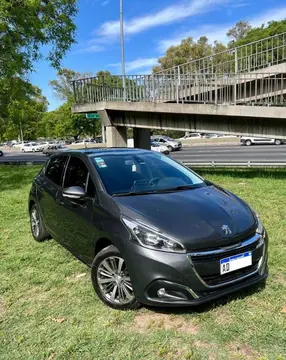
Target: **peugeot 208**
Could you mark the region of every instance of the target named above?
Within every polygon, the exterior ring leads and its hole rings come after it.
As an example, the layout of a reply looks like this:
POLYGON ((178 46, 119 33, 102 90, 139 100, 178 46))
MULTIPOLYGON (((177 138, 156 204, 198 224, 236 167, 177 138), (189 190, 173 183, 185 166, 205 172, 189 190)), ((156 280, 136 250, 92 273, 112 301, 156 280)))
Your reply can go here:
POLYGON ((267 278, 267 234, 257 214, 243 201, 228 191, 204 179, 189 169, 162 154, 143 149, 115 149, 68 151, 52 156, 34 179, 29 198, 29 209, 32 233, 36 241, 42 241, 51 236, 91 268, 91 279, 97 295, 105 304, 117 309, 135 309, 140 303, 152 305, 171 306, 196 305, 262 282, 267 278))

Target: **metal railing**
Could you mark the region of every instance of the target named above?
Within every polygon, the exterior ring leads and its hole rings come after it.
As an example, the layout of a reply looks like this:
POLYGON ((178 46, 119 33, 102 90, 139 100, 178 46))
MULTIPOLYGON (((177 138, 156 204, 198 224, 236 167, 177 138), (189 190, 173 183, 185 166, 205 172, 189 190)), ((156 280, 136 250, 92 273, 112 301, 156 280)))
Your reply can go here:
POLYGON ((208 168, 215 167, 223 167, 221 168, 227 167, 236 168, 240 167, 245 168, 245 167, 252 168, 250 167, 256 168, 254 167, 261 168, 269 168, 285 167, 286 169, 286 162, 279 162, 275 161, 271 162, 260 162, 250 161, 230 162, 218 161, 198 162, 182 161, 182 164, 186 166, 195 167, 204 167, 208 168))
POLYGON ((190 61, 181 65, 157 72, 158 75, 181 75, 195 73, 241 73, 245 72, 248 73, 286 62, 286 32, 266 38, 217 53, 211 54, 202 58, 190 61))
POLYGON ((125 76, 125 88, 123 88, 123 76, 107 76, 87 78, 73 81, 74 97, 77 104, 115 101, 136 102, 151 102, 162 103, 166 102, 216 104, 271 106, 286 106, 286 73, 272 74, 274 73, 262 73, 222 74, 212 73, 210 74, 160 75, 155 74, 151 75, 133 75, 125 76))

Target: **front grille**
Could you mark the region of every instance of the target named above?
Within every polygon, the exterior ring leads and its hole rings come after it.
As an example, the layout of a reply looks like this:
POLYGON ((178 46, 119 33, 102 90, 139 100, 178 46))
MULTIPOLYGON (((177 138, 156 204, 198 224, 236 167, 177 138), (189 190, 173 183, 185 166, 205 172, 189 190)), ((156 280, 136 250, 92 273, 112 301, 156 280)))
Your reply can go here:
POLYGON ((255 250, 260 239, 257 240, 257 241, 253 243, 237 249, 232 249, 228 250, 226 249, 223 253, 217 254, 208 255, 204 256, 205 255, 201 255, 197 258, 201 261, 209 261, 211 258, 211 260, 220 259, 228 257, 242 253, 255 250))
POLYGON ((256 271, 258 266, 258 262, 257 260, 254 264, 245 268, 234 271, 233 272, 222 275, 211 275, 203 276, 201 277, 208 286, 211 286, 222 285, 231 281, 239 280, 239 278, 243 277, 256 271))
POLYGON ((237 281, 241 278, 251 274, 257 270, 258 268, 259 261, 263 255, 264 245, 260 236, 254 236, 256 237, 245 239, 241 244, 237 244, 237 248, 231 249, 227 249, 219 248, 212 251, 200 251, 190 254, 190 259, 200 280, 204 281, 207 286, 222 286, 226 285, 230 282, 237 281), (220 274, 220 260, 235 255, 243 253, 248 251, 252 252, 252 265, 223 275, 220 274))

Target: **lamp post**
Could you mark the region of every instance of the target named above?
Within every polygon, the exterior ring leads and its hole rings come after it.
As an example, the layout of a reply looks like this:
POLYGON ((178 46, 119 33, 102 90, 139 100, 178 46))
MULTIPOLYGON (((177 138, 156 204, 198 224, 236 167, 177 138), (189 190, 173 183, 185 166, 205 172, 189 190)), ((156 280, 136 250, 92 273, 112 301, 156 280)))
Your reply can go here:
POLYGON ((125 102, 126 98, 126 91, 125 72, 125 60, 124 41, 124 33, 123 14, 123 0, 120 0, 120 29, 121 47, 121 52, 122 70, 122 76, 123 94, 123 99, 125 102))

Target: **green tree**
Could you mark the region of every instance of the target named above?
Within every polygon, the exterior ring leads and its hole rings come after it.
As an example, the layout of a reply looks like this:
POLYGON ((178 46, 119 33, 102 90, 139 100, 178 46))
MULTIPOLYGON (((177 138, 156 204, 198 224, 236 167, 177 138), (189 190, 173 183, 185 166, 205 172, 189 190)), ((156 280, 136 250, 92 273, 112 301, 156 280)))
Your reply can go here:
POLYGON ((34 69, 34 62, 44 57, 41 47, 48 45, 50 49, 45 57, 53 67, 59 68, 61 61, 70 47, 75 41, 74 39, 76 27, 74 23, 74 19, 77 12, 76 4, 76 0, 0 0, 0 32, 1 36, 0 49, 0 77, 20 75, 24 75, 34 69))
POLYGON ((20 136, 20 130, 22 127, 23 134, 25 139, 35 139, 38 135, 38 124, 43 114, 47 109, 48 102, 45 97, 42 96, 41 90, 28 82, 21 79, 22 78, 14 77, 16 78, 4 79, 0 79, 0 108, 3 110, 0 113, 0 137, 4 140, 14 139, 20 136))
POLYGON ((72 81, 75 80, 85 78, 92 77, 92 73, 84 73, 84 74, 68 69, 63 69, 59 70, 57 74, 58 79, 50 81, 49 84, 52 88, 56 96, 61 100, 68 101, 72 101, 74 98, 73 90, 72 85, 72 81))
POLYGON ((251 29, 251 25, 246 21, 239 21, 235 26, 229 29, 226 35, 229 37, 235 42, 245 38, 251 29))
MULTIPOLYGON (((161 70, 169 69, 175 66, 186 64, 186 72, 195 72, 200 69, 198 69, 198 64, 193 64, 191 65, 187 64, 194 60, 200 59, 205 57, 209 57, 214 54, 224 50, 227 48, 221 43, 216 41, 213 45, 209 43, 207 37, 201 36, 196 42, 191 37, 182 40, 180 44, 176 46, 172 46, 166 51, 166 55, 158 59, 159 65, 154 67, 153 70, 154 73, 158 72, 161 70)), ((211 67, 211 62, 206 64, 207 67, 211 67)))
POLYGON ((88 135, 92 136, 101 133, 101 125, 100 121, 96 121, 93 119, 86 119, 85 115, 79 114, 72 114, 71 109, 71 102, 66 102, 57 109, 53 111, 48 112, 42 117, 40 125, 41 131, 45 137, 50 138, 68 138, 72 137, 76 140, 82 135, 88 135))

